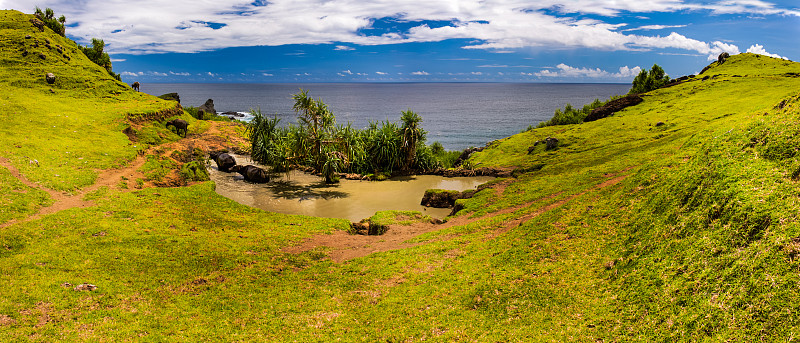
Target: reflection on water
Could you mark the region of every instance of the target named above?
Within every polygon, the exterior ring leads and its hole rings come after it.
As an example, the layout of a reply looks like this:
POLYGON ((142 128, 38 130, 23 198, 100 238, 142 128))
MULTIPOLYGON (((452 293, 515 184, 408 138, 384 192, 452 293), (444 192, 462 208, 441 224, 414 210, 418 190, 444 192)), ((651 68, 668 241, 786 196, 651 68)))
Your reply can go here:
MULTIPOLYGON (((210 172, 211 179, 216 182, 216 192, 239 203, 269 211, 290 214, 298 214, 322 217, 344 218, 354 222, 372 216, 376 211, 391 210, 419 211, 437 218, 442 218, 450 213, 450 209, 427 208, 419 205, 425 190, 437 188, 462 191, 475 188, 493 177, 470 177, 448 178, 430 175, 400 177, 380 182, 349 180, 342 179, 338 184, 326 185, 320 177, 295 171, 264 184, 256 184, 244 181, 240 174, 219 172, 213 162, 210 172)), ((242 156, 234 156, 239 164, 256 164, 242 156)))

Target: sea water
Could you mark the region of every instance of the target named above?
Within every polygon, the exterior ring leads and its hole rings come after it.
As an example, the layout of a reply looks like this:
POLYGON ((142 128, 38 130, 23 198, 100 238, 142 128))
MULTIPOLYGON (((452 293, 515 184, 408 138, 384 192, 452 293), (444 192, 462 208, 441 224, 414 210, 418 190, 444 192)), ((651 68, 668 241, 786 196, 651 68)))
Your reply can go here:
POLYGON ((474 146, 482 146, 491 141, 507 137, 522 131, 530 125, 536 125, 551 118, 555 110, 562 108, 569 103, 578 108, 597 99, 606 100, 613 95, 625 94, 630 89, 630 84, 560 84, 512 83, 351 83, 265 84, 218 83, 210 84, 154 84, 142 83, 141 91, 154 95, 177 92, 183 106, 200 106, 208 99, 213 99, 217 112, 237 112, 249 114, 239 119, 250 120, 249 112, 253 109, 260 109, 261 113, 280 118, 283 124, 297 122, 297 115, 292 109, 293 101, 290 97, 302 89, 308 90, 311 97, 321 99, 335 115, 338 124, 351 123, 354 128, 365 128, 370 122, 399 121, 402 111, 411 110, 423 117, 422 127, 427 131, 427 144, 438 141, 448 150, 460 150, 474 146))

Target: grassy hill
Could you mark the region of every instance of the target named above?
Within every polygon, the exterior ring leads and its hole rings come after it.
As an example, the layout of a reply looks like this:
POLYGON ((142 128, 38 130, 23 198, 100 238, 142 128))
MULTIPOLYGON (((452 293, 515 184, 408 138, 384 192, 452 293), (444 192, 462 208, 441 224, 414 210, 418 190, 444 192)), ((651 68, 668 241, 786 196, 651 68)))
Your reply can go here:
MULTIPOLYGON (((171 109, 176 105, 130 90, 76 52, 73 43, 47 30, 39 32, 27 21, 31 17, 11 10, 0 14, 0 176, 0 341, 195 341, 199 339, 227 341, 619 341, 785 341, 799 335, 800 240, 798 179, 800 175, 800 64, 752 54, 737 55, 682 84, 644 94, 644 102, 595 122, 535 129, 496 142, 470 159, 473 166, 517 167, 516 177, 496 181, 471 199, 459 200, 464 209, 437 230, 412 238, 406 248, 380 252, 336 264, 327 257, 332 248, 320 247, 293 254, 288 248, 311 236, 348 230, 347 221, 275 214, 241 206, 215 194, 211 181, 183 187, 131 189, 99 186, 97 178, 180 140, 160 123, 136 117, 171 109), (65 192, 86 204, 42 215, 65 192), (32 39, 64 47, 70 59, 42 47, 30 49, 32 39), (552 151, 534 143, 547 137, 559 138, 560 146, 552 151), (144 140, 132 142, 122 130, 134 125, 144 140), (99 287, 93 291, 75 291, 74 287, 85 282, 99 287), (56 85, 46 85, 44 73, 56 73, 56 85)), ((182 115, 192 122, 190 137, 215 128, 182 115)))

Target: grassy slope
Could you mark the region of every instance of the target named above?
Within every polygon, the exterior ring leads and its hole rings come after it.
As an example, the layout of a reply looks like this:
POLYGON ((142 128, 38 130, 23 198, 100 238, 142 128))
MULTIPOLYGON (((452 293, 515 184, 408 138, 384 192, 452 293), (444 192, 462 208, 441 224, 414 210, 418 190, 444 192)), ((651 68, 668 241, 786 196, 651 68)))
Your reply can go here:
MULTIPOLYGON (((800 79, 787 74, 800 72, 799 65, 744 53, 705 73, 716 78, 694 81, 648 94, 643 103, 609 118, 585 124, 538 129, 508 138, 474 157, 474 165, 523 166, 531 171, 512 181, 501 195, 488 188, 464 203, 466 210, 459 214, 477 221, 420 236, 414 248, 375 254, 338 265, 324 259, 324 249, 297 255, 281 253, 279 248, 314 233, 347 228, 343 221, 271 214, 241 206, 217 196, 209 182, 191 187, 120 193, 103 189, 91 195, 97 206, 61 212, 0 230, 0 340, 193 341, 203 337, 216 340, 355 341, 469 340, 474 341, 610 341, 723 340, 735 338, 746 341, 797 336, 797 256, 800 252, 796 182, 800 162, 795 157, 800 129, 800 79), (526 150, 535 140, 554 135, 564 144, 554 151, 526 150), (77 292, 60 285, 90 282, 101 287, 93 292, 77 292), (782 109, 775 108, 783 99, 791 99, 782 109)), ((118 96, 81 95, 79 90, 57 90, 49 106, 78 110, 74 103, 94 102, 100 111, 83 113, 118 125, 97 127, 97 135, 117 135, 123 112, 149 110, 153 99, 123 90, 118 96)), ((20 118, 2 118, 0 148, 29 178, 68 190, 90 182, 53 182, 20 157, 38 152, 34 147, 12 148, 15 141, 25 140, 17 128, 20 118)), ((18 97, 0 95, 4 105, 23 113, 34 109, 27 99, 52 97, 43 85, 12 86, 18 97)), ((89 150, 93 169, 124 162, 134 151, 121 136, 119 144, 105 143, 113 158, 89 150)), ((15 63, 0 70, 13 78, 22 78, 26 69, 15 63)), ((63 120, 42 105, 41 114, 66 126, 79 119, 63 120)), ((38 159, 66 163, 69 158, 44 151, 38 159)), ((62 131, 56 144, 76 144, 62 131)), ((73 164, 58 171, 83 175, 73 164)), ((17 28, 0 36, 25 35, 17 28)), ((1 27, 21 25, 18 19, 1 27)))

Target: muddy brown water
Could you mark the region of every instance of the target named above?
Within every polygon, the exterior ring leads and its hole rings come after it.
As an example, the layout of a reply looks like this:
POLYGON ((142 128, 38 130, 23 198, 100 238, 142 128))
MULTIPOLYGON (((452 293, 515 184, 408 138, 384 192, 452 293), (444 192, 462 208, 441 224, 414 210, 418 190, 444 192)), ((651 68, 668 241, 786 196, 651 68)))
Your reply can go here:
MULTIPOLYGON (((216 192, 241 204, 273 212, 335 218, 343 218, 355 222, 371 216, 377 211, 388 210, 419 211, 436 218, 443 218, 449 214, 451 209, 429 208, 419 205, 426 189, 469 190, 494 178, 489 176, 448 178, 432 175, 422 175, 394 178, 384 181, 363 181, 342 179, 338 184, 326 185, 320 177, 297 171, 293 171, 287 174, 279 174, 277 178, 265 184, 256 184, 245 181, 238 173, 226 173, 218 170, 216 164, 211 161, 210 176, 216 184, 216 192)), ((234 155, 238 164, 245 165, 250 164, 257 165, 246 157, 234 155)))

